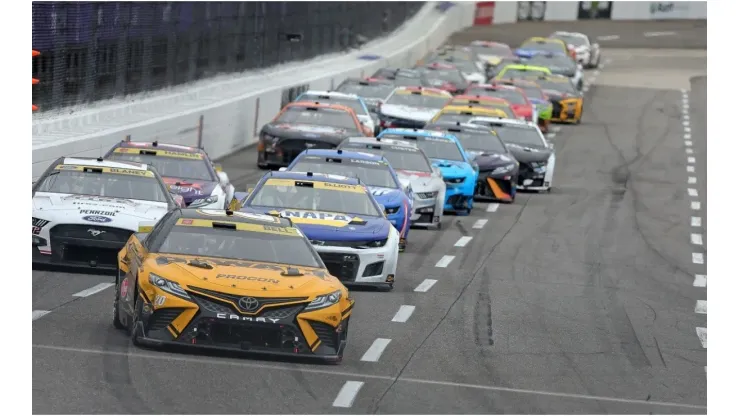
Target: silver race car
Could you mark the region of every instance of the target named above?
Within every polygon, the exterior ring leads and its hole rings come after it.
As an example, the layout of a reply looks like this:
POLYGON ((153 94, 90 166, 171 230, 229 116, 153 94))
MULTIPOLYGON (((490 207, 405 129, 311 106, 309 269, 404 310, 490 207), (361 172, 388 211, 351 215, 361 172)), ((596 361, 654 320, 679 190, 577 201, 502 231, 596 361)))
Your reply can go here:
POLYGON ((379 107, 378 114, 383 129, 388 128, 421 128, 439 112, 453 96, 450 93, 440 89, 424 87, 398 87, 385 99, 383 104, 379 107))
POLYGON ((339 144, 338 149, 348 149, 382 155, 389 161, 397 176, 404 186, 411 186, 414 195, 411 222, 413 227, 435 228, 440 229, 443 216, 446 187, 438 168, 434 167, 421 149, 407 141, 387 139, 360 137, 350 137, 339 144))
POLYGON ((575 50, 577 61, 582 64, 585 69, 598 68, 601 58, 601 54, 600 45, 597 43, 592 43, 590 39, 587 35, 581 33, 573 32, 557 31, 550 35, 551 38, 555 38, 564 41, 567 45, 575 50))

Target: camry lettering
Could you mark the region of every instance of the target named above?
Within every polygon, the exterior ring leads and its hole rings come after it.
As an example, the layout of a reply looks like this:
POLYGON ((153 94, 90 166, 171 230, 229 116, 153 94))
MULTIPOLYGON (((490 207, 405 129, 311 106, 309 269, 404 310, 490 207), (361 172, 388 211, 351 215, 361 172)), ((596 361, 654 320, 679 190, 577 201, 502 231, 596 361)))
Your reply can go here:
POLYGON ((254 322, 273 323, 278 323, 281 319, 272 318, 252 317, 242 316, 231 314, 221 313, 217 313, 216 316, 219 319, 224 319, 233 320, 254 322))
POLYGON ((268 283, 279 284, 280 280, 261 277, 247 276, 235 275, 219 274, 215 277, 218 279, 232 279, 237 280, 254 281, 268 283))

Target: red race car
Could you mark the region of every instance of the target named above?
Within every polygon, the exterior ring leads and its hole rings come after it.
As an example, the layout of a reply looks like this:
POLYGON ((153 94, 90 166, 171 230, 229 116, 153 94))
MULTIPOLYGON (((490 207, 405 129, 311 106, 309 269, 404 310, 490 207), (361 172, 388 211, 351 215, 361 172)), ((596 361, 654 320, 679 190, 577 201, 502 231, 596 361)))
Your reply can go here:
POLYGON ((534 105, 529 100, 523 90, 517 87, 508 85, 474 84, 465 89, 464 95, 477 95, 486 96, 504 99, 509 102, 517 117, 522 120, 533 121, 534 113, 534 105))

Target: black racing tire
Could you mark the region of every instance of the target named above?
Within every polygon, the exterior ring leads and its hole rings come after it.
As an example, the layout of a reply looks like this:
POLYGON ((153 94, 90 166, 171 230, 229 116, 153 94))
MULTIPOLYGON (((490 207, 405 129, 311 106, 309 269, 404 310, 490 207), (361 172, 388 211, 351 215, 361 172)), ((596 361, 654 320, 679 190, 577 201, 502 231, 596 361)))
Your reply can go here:
POLYGON ((120 290, 121 278, 120 280, 121 272, 118 268, 117 273, 116 283, 114 287, 115 291, 113 307, 113 324, 114 328, 118 330, 123 330, 127 327, 121 323, 120 318, 119 306, 120 298, 120 290))
POLYGON ((132 344, 138 347, 142 345, 138 337, 138 327, 141 325, 139 320, 142 312, 142 303, 140 297, 138 293, 138 288, 136 288, 135 299, 134 314, 131 319, 130 330, 130 336, 132 344))

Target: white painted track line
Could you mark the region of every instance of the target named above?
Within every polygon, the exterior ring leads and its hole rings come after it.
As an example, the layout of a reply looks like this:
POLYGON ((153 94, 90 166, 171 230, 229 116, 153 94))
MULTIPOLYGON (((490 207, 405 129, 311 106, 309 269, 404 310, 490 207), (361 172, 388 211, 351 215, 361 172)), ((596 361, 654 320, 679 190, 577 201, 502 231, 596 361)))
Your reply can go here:
POLYGON ((704 257, 702 253, 692 253, 692 262, 696 264, 704 264, 704 257))
POLYGON ((687 172, 691 173, 695 172, 695 170, 694 166, 689 165, 688 167, 687 165, 687 172))
POLYGON ((455 256, 448 255, 445 255, 436 263, 435 267, 441 268, 445 268, 446 267, 454 260, 455 256))
POLYGON ((361 359, 361 361, 368 362, 378 362, 382 354, 388 345, 391 341, 391 339, 383 338, 377 338, 364 354, 361 359))
POLYGON ((688 192, 689 196, 695 197, 698 196, 698 191, 694 188, 688 188, 688 192))
POLYGON ((465 247, 473 238, 474 237, 468 236, 463 236, 456 242, 454 246, 457 247, 465 247))
POLYGON ((353 381, 347 381, 343 386, 337 396, 333 403, 333 407, 350 408, 354 402, 356 396, 365 382, 353 381))
POLYGON ((480 219, 476 221, 472 227, 474 229, 482 229, 488 221, 487 219, 480 219))
POLYGON ((706 275, 695 275, 695 279, 693 283, 694 288, 695 287, 706 287, 707 285, 707 280, 706 275))
POLYGON ((691 240, 692 244, 697 245, 703 245, 703 240, 701 235, 700 234, 692 233, 691 236, 691 240))
POLYGON ((32 321, 34 321, 50 313, 50 311, 42 310, 33 310, 32 313, 32 321))
POLYGON ((697 300, 696 302, 695 309, 695 313, 702 314, 707 314, 707 301, 705 300, 697 300))
POLYGON ((689 177, 688 178, 688 184, 696 184, 697 182, 697 178, 692 176, 691 176, 689 177))
POLYGON ((687 140, 686 142, 685 140, 685 144, 688 148, 689 147, 693 145, 692 141, 687 140))
POLYGON ((416 292, 426 292, 435 284, 436 284, 437 280, 431 279, 426 279, 413 290, 416 292))
POLYGON ((73 296, 78 297, 87 297, 107 289, 108 288, 114 286, 114 283, 101 283, 99 284, 87 289, 74 294, 73 296))
POLYGON ((699 338, 703 348, 707 349, 707 329, 703 327, 697 327, 696 330, 697 334, 699 338))
POLYGON ((499 204, 497 203, 491 203, 493 204, 489 204, 487 208, 487 212, 495 212, 498 210, 499 206, 499 204))
MULTIPOLYGON (((695 157, 687 157, 687 163, 688 163, 692 164, 696 162, 696 161, 695 157)), ((693 167, 691 168, 693 169, 693 167)), ((693 172, 693 170, 691 171, 693 172)))
POLYGON ((691 226, 694 227, 701 227, 702 222, 701 217, 691 217, 691 226))
POLYGON ((396 322, 403 323, 407 322, 415 310, 415 306, 409 305, 402 305, 392 319, 392 322, 396 322))
POLYGON ((603 41, 616 40, 620 38, 620 36, 618 35, 606 35, 604 36, 598 36, 596 39, 599 41, 603 41))
POLYGON ((692 148, 686 148, 685 151, 688 154, 693 154, 694 152, 692 148))
POLYGON ((700 210, 701 208, 701 203, 697 201, 692 201, 691 204, 691 209, 694 210, 700 210))

